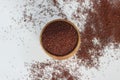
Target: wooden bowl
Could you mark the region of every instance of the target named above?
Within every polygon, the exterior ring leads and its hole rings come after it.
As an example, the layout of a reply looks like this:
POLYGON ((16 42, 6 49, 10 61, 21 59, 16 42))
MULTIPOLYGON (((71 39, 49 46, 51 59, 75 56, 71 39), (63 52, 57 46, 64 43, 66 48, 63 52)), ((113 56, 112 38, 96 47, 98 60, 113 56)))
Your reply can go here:
POLYGON ((42 47, 47 54, 54 59, 62 60, 65 59, 69 58, 76 54, 80 46, 81 41, 80 37, 80 33, 76 26, 71 22, 67 20, 61 19, 56 19, 54 20, 53 20, 47 23, 43 29, 40 36, 40 43, 42 47), (65 55, 59 55, 61 56, 55 55, 54 54, 49 52, 44 46, 42 39, 42 35, 43 35, 46 28, 47 27, 49 27, 47 26, 54 22, 55 24, 55 22, 59 22, 60 21, 64 22, 70 25, 74 28, 77 33, 77 44, 76 44, 74 49, 70 52, 65 55))

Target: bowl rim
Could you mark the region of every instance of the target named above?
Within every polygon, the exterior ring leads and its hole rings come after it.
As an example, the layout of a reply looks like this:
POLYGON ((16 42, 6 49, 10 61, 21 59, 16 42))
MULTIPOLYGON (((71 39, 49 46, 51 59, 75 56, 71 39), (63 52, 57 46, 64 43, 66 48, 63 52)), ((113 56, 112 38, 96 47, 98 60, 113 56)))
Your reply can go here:
POLYGON ((54 59, 61 60, 67 59, 75 55, 79 49, 81 42, 80 33, 76 25, 71 22, 71 21, 64 19, 55 19, 50 21, 46 24, 45 25, 42 30, 40 34, 40 44, 42 47, 42 48, 46 54, 50 57, 54 59), (44 48, 42 42, 42 35, 44 30, 46 29, 47 25, 51 24, 52 22, 56 22, 57 21, 63 21, 71 25, 73 26, 71 27, 75 27, 73 28, 77 31, 78 39, 77 44, 73 50, 69 53, 67 55, 61 56, 57 56, 50 53, 46 50, 44 48))

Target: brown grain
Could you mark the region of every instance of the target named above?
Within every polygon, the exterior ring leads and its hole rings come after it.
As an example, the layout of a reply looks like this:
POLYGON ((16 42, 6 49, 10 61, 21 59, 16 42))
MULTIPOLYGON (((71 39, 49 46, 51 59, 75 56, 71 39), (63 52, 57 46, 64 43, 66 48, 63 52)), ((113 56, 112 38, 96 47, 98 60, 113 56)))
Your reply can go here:
POLYGON ((45 28, 42 34, 42 44, 45 49, 50 53, 57 56, 63 56, 68 54, 72 51, 73 51, 77 44, 78 40, 78 35, 76 29, 70 24, 64 21, 55 21, 51 23, 46 26, 45 27, 45 28))
MULTIPOLYGON (((33 78, 33 80, 40 79, 44 79, 47 77, 43 77, 48 74, 47 73, 45 67, 47 67, 51 68, 54 69, 50 72, 52 72, 52 80, 57 80, 57 78, 61 78, 62 80, 63 76, 66 80, 68 79, 69 80, 68 76, 72 77, 71 78, 70 80, 82 80, 81 77, 82 75, 79 74, 80 72, 81 71, 77 69, 79 69, 81 65, 86 67, 87 69, 90 68, 99 68, 99 58, 105 54, 101 52, 104 48, 106 46, 110 43, 117 43, 116 46, 117 48, 117 44, 120 43, 120 5, 120 1, 119 1, 115 4, 116 3, 112 4, 111 5, 110 0, 100 0, 100 2, 97 1, 99 0, 91 0, 91 1, 93 4, 93 10, 85 10, 84 14, 85 13, 88 13, 88 16, 86 22, 84 31, 80 32, 81 36, 81 46, 76 56, 77 56, 77 58, 73 57, 72 59, 76 60, 75 61, 74 63, 78 63, 76 65, 75 64, 76 68, 74 69, 72 69, 71 64, 72 61, 70 60, 69 59, 67 63, 65 62, 63 63, 59 61, 58 62, 53 60, 49 60, 43 63, 43 65, 41 65, 42 63, 33 63, 33 65, 38 66, 40 67, 36 68, 31 67, 31 69, 36 70, 32 73, 31 74, 33 78), (95 37, 99 42, 99 44, 95 44, 93 41, 95 37), (79 75, 73 76, 72 74, 76 73, 76 70, 79 75), (36 75, 40 74, 43 75, 39 77, 36 75), (57 72, 60 71, 61 73, 61 74, 57 72), (50 65, 45 65, 47 64, 49 64, 50 65), (76 66, 77 65, 79 65, 80 66, 76 66), (41 66, 43 66, 44 64, 44 67, 41 66), (71 73, 69 72, 72 71, 71 73), (116 5, 117 3, 117 7, 116 5)), ((73 15, 74 19, 78 19, 81 17, 75 17, 77 16, 73 15)), ((80 2, 85 0, 83 0, 76 0, 78 1, 81 3, 83 2, 80 2)), ((80 12, 79 9, 77 9, 78 11, 77 15, 79 15, 78 13, 80 12)), ((48 68, 47 69, 47 70, 49 73, 48 68)), ((56 1, 58 0, 54 0, 56 1)))

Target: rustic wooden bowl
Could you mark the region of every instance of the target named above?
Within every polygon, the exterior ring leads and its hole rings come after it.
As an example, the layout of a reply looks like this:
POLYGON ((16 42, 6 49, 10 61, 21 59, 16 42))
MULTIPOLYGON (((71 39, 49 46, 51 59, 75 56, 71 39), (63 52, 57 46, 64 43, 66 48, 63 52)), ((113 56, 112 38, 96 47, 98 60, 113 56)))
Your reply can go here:
POLYGON ((47 23, 41 32, 40 39, 40 46, 41 44, 44 51, 45 51, 47 55, 48 55, 54 59, 61 60, 69 58, 76 54, 80 46, 81 41, 80 37, 80 33, 76 26, 71 22, 67 20, 61 19, 56 19, 54 20, 53 20, 47 23), (46 50, 44 48, 42 42, 42 34, 45 29, 47 26, 48 25, 53 22, 57 22, 55 21, 62 21, 66 22, 71 25, 73 26, 71 27, 75 27, 73 28, 77 31, 78 39, 76 47, 69 53, 67 55, 61 56, 57 56, 50 53, 46 50))

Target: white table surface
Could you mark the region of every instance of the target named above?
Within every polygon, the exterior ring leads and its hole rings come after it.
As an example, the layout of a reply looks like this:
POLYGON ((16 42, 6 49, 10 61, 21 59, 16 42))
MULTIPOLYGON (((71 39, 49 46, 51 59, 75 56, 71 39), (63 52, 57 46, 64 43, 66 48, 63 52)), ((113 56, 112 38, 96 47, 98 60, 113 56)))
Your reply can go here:
MULTIPOLYGON (((21 76, 22 78, 27 72, 26 68, 24 63, 27 62, 32 62, 32 60, 42 61, 48 58, 41 48, 39 41, 39 33, 37 34, 34 33, 29 31, 23 26, 23 28, 21 28, 21 25, 17 23, 23 14, 22 13, 23 8, 17 7, 17 5, 19 6, 23 6, 23 4, 24 0, 0 0, 0 80, 21 80, 21 76), (14 18, 17 20, 16 22, 12 19, 14 18)), ((37 31, 40 32, 40 30, 37 31)))
MULTIPOLYGON (((42 61, 43 61, 49 58, 44 52, 41 48, 39 40, 40 31, 39 28, 41 26, 38 26, 38 32, 36 28, 37 33, 32 32, 30 31, 25 27, 23 26, 26 24, 18 24, 18 23, 20 19, 23 15, 23 2, 26 0, 0 0, 0 80, 26 80, 25 78, 21 79, 22 77, 26 77, 23 75, 27 74, 27 71, 25 67, 25 62, 32 62, 33 60, 42 61), (16 22, 14 20, 15 18, 16 22)), ((108 68, 103 69, 98 73, 94 73, 92 74, 96 74, 96 76, 94 76, 89 80, 120 80, 120 60, 116 61, 113 61, 113 62, 109 64, 108 68)), ((113 51, 115 50, 111 50, 111 53, 115 52, 113 51)), ((118 54, 117 52, 118 56, 120 56, 119 52, 118 54)), ((109 60, 105 58, 107 58, 108 57, 104 58, 103 59, 109 60)), ((30 24, 27 25, 31 26, 30 24)))

